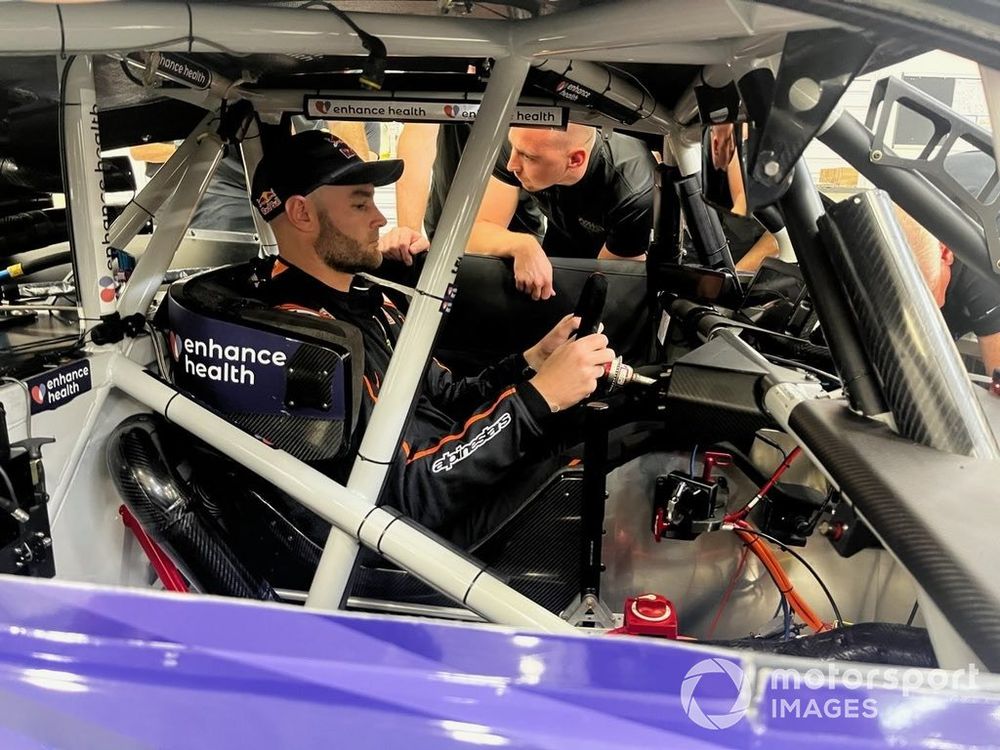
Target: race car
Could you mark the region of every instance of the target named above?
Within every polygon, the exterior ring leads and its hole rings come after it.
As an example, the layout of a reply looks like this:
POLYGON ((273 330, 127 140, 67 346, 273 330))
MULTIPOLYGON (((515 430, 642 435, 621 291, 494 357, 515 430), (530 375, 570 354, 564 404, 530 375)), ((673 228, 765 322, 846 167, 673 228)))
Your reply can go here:
MULTIPOLYGON (((1000 641, 995 534, 1000 380, 969 375, 900 229, 893 203, 929 230, 988 288, 1000 290, 996 136, 901 79, 880 80, 864 124, 840 108, 851 80, 938 47, 978 62, 990 112, 1000 111, 1000 20, 984 5, 812 2, 408 3, 6 3, 0 24, 2 129, 0 187, 3 305, 2 572, 32 580, 0 582, 6 626, 31 638, 5 649, 10 685, 80 693, 129 656, 75 647, 94 639, 122 644, 137 638, 150 655, 223 648, 204 632, 247 628, 232 649, 269 654, 285 676, 273 684, 250 668, 212 685, 226 700, 250 692, 262 709, 247 727, 279 720, 293 665, 315 653, 326 688, 289 711, 289 721, 313 728, 333 715, 302 709, 306 702, 380 712, 385 725, 345 714, 366 747, 409 732, 431 746, 466 743, 553 747, 621 741, 737 745, 807 738, 830 744, 906 742, 931 735, 955 747, 995 744, 1000 641), (406 320, 359 452, 352 454, 363 384, 363 347, 352 325, 269 307, 248 283, 248 269, 277 250, 272 230, 236 191, 250 224, 241 231, 190 226, 223 169, 245 192, 257 164, 277 138, 336 119, 452 123, 458 116, 475 122, 428 253, 412 267, 387 261, 374 275, 406 320), (574 309, 620 354, 598 390, 573 414, 579 427, 562 466, 528 477, 525 500, 488 535, 460 550, 379 501, 430 356, 464 374, 529 345, 574 309), (653 228, 644 261, 552 259, 557 296, 537 302, 517 291, 508 261, 464 253, 479 204, 511 122, 555 128, 578 122, 639 137, 657 155, 653 228), (720 132, 730 136, 749 215, 773 236, 780 252, 747 274, 733 262, 711 156, 720 132), (818 139, 877 187, 834 202, 818 193, 802 154, 818 139), (418 678, 382 705, 394 679, 359 687, 352 703, 329 686, 367 678, 361 663, 394 663, 402 640, 418 678), (766 680, 771 673, 832 666, 816 716, 766 680), (506 685, 527 685, 526 713, 544 710, 551 671, 563 674, 551 721, 531 730, 523 714, 499 708, 506 685), (895 152, 889 131, 903 109, 930 123, 919 151, 895 152), (945 163, 957 152, 974 152, 993 170, 972 191, 945 163), (565 706, 586 690, 605 697, 596 735, 565 706), (166 143, 164 161, 148 176, 117 150, 166 143), (458 687, 460 683, 497 690, 493 729, 458 687), (472 656, 496 648, 519 664, 493 681, 472 656), (318 613, 330 627, 371 637, 328 642, 304 620, 318 613), (621 678, 654 663, 661 679, 624 691, 621 678), (423 675, 433 675, 434 709, 414 715, 423 675), (935 668, 976 678, 938 689, 935 668), (852 694, 842 670, 863 674, 867 692, 852 694), (302 638, 301 648, 275 645, 276 628, 302 638), (461 642, 463 658, 422 658, 461 642), (337 482, 329 467, 347 460, 352 470, 337 482), (132 611, 140 628, 108 626, 132 611), (910 669, 916 690, 889 679, 910 669), (33 596, 60 606, 32 613, 33 596), (916 710, 935 699, 943 715, 916 710)), ((179 704, 211 667, 199 665, 171 686, 168 669, 115 674, 109 697, 139 683, 179 704)), ((198 741, 104 713, 98 723, 134 744, 175 745, 198 741)), ((43 708, 26 725, 3 725, 39 744, 96 745, 102 735, 44 734, 43 708)), ((224 734, 240 710, 217 714, 220 742, 263 743, 251 730, 224 734)))

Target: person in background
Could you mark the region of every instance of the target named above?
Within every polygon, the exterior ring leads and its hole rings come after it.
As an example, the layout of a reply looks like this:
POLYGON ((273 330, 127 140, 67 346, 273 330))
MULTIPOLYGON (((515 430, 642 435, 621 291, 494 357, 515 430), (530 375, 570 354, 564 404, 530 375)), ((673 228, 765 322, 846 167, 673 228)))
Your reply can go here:
MULTIPOLYGON (((396 185, 397 228, 383 236, 383 249, 390 256, 410 266, 415 255, 422 251, 418 242, 407 244, 403 235, 409 230, 424 233, 429 241, 433 239, 447 195, 457 170, 458 164, 472 129, 471 123, 455 123, 439 125, 435 123, 409 123, 404 126, 397 145, 397 156, 407 164, 406 170, 396 185)), ((523 188, 519 191, 517 207, 508 227, 512 231, 531 234, 540 242, 544 234, 544 220, 533 198, 523 188)))
POLYGON ((554 296, 550 257, 644 260, 651 233, 655 161, 651 152, 642 141, 617 133, 606 134, 593 127, 572 123, 565 129, 511 127, 507 143, 490 179, 469 241, 468 252, 509 258, 513 260, 516 287, 536 300, 554 296), (520 187, 532 194, 547 222, 543 241, 529 233, 510 230, 509 225, 515 212, 520 187))
MULTIPOLYGON (((910 216, 897 207, 897 217, 922 273, 952 335, 957 339, 969 333, 975 333, 987 375, 1000 367, 1000 286, 985 279, 956 258, 953 252, 910 216)), ((978 195, 996 169, 992 159, 981 151, 950 155, 946 160, 945 169, 971 194, 978 195)))

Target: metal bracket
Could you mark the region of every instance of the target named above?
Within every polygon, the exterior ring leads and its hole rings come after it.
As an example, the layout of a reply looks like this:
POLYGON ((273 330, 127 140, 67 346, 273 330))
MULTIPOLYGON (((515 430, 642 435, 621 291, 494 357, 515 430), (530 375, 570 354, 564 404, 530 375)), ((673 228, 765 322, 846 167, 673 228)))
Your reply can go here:
POLYGON ((975 196, 949 172, 945 164, 949 156, 959 151, 954 147, 961 141, 994 159, 994 152, 991 135, 988 131, 966 120, 932 96, 898 78, 892 77, 879 80, 874 88, 866 119, 866 127, 874 132, 870 160, 881 165, 900 167, 920 173, 983 226, 992 267, 995 273, 1000 273, 1000 191, 1000 182, 996 168, 975 196), (892 151, 887 138, 888 129, 903 108, 916 113, 933 127, 933 132, 917 157, 902 157, 892 151))
POLYGON ((603 601, 593 594, 587 594, 565 611, 563 618, 570 624, 578 627, 584 624, 589 624, 608 629, 616 627, 615 616, 603 601))
POLYGON ((747 169, 747 189, 748 209, 752 210, 776 202, 788 188, 792 171, 808 144, 824 125, 853 79, 863 68, 876 49, 876 44, 863 36, 840 30, 826 30, 790 33, 786 40, 769 110, 762 121, 758 117, 752 132, 747 169))

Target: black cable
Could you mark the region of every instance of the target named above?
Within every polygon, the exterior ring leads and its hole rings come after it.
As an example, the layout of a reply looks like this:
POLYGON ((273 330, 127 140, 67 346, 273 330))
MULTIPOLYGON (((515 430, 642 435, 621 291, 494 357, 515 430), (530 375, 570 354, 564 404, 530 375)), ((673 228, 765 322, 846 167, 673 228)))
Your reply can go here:
POLYGON ((345 13, 327 0, 309 0, 298 7, 302 9, 317 6, 321 6, 332 12, 356 33, 363 47, 369 53, 360 77, 361 85, 366 88, 377 90, 381 88, 385 78, 385 71, 387 64, 387 52, 384 42, 379 38, 363 30, 345 13))
POLYGON ((913 606, 906 622, 906 626, 911 626, 915 618, 918 611, 919 605, 918 600, 915 600, 913 606))
POLYGON ((10 495, 9 499, 0 495, 0 505, 8 514, 12 515, 16 512, 20 511, 20 506, 17 500, 16 494, 8 474, 0 465, 0 475, 10 495))
POLYGON ((17 497, 11 481, 8 474, 4 468, 0 465, 0 475, 8 491, 10 499, 16 504, 17 502, 17 497))
POLYGON ((143 82, 134 76, 126 60, 121 60, 120 65, 124 74, 132 83, 145 88, 146 86, 143 82))
POLYGON ((299 6, 299 10, 317 6, 321 6, 329 10, 339 17, 340 19, 354 31, 363 42, 365 38, 372 38, 372 36, 363 30, 344 12, 331 3, 326 0, 310 0, 299 6))
POLYGON ((789 453, 785 450, 775 441, 759 433, 755 435, 755 439, 759 440, 775 449, 782 454, 783 458, 786 459, 789 453))
MULTIPOLYGON (((61 74, 59 96, 59 111, 57 122, 61 178, 63 185, 63 190, 65 210, 65 221, 67 237, 71 250, 76 247, 69 187, 69 179, 65 143, 65 123, 66 89, 68 75, 76 57, 71 55, 65 62, 61 74)), ((75 281, 79 279, 76 258, 72 257, 72 266, 75 281)), ((61 17, 60 13, 60 27, 62 28, 61 17)))
POLYGON ((837 384, 843 383, 838 376, 815 367, 801 363, 776 355, 760 352, 761 356, 770 361, 783 366, 800 369, 810 373, 825 381, 837 384))
POLYGON ((838 625, 844 624, 844 620, 836 603, 828 587, 810 563, 803 557, 776 538, 772 536, 755 529, 750 528, 738 527, 739 531, 756 535, 769 541, 774 544, 781 550, 791 555, 806 568, 813 577, 819 584, 832 607, 834 615, 838 625))

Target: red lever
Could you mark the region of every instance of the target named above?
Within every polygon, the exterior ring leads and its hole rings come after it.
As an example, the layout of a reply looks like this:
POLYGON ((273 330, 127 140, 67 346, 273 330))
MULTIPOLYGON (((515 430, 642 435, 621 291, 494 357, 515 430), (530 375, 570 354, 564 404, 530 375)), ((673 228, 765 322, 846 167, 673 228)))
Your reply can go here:
POLYGON ((702 480, 707 483, 712 483, 712 472, 714 467, 726 467, 732 465, 733 461, 731 455, 727 453, 714 451, 707 451, 704 455, 703 461, 704 465, 702 480))
POLYGON ((653 535, 656 542, 659 543, 663 537, 663 533, 668 529, 670 524, 665 519, 665 510, 661 508, 656 511, 656 512, 653 522, 653 535))

